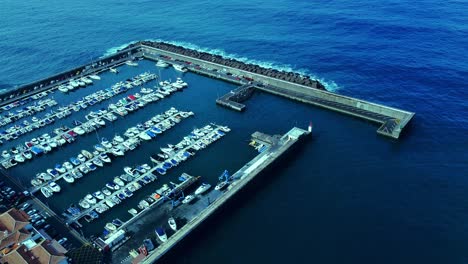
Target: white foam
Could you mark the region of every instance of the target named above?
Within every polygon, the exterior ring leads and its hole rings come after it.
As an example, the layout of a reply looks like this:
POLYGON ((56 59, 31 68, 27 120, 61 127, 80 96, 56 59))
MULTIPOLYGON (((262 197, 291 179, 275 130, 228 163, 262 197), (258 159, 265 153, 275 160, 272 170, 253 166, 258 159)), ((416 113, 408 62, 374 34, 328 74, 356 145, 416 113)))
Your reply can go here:
MULTIPOLYGON (((213 49, 201 47, 195 44, 187 42, 179 41, 170 41, 159 39, 148 39, 145 41, 163 42, 179 46, 186 48, 221 56, 227 58, 234 59, 246 63, 255 64, 265 68, 270 68, 275 69, 280 71, 295 72, 305 76, 306 75, 321 82, 325 87, 328 91, 332 91, 334 92, 340 89, 340 88, 334 81, 326 80, 319 78, 312 73, 307 70, 309 69, 300 68, 296 68, 292 65, 279 63, 270 61, 262 61, 251 59, 238 55, 239 54, 228 53, 221 49, 213 49)), ((104 56, 108 56, 113 54, 129 45, 138 42, 133 40, 132 42, 108 49, 104 55, 104 56)))

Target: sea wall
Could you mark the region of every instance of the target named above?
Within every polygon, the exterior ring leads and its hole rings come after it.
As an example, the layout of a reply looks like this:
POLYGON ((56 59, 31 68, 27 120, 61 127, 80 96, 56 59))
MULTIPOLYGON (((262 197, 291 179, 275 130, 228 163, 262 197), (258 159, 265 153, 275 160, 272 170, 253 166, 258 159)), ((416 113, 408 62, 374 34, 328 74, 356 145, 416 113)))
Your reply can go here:
POLYGON ((66 82, 70 79, 80 77, 85 74, 89 74, 100 71, 114 64, 124 61, 138 51, 136 48, 125 48, 117 53, 100 59, 95 61, 54 75, 31 83, 23 85, 15 89, 11 89, 0 95, 0 106, 19 100, 27 96, 47 90, 54 86, 61 83, 66 82))
POLYGON ((269 68, 265 68, 255 64, 246 63, 230 58, 225 58, 219 55, 211 54, 206 52, 202 52, 163 42, 146 41, 142 41, 137 43, 129 45, 127 48, 137 47, 143 44, 144 45, 190 57, 209 62, 249 72, 274 78, 318 89, 325 90, 325 87, 318 81, 313 79, 309 76, 300 75, 299 73, 283 71, 269 68))

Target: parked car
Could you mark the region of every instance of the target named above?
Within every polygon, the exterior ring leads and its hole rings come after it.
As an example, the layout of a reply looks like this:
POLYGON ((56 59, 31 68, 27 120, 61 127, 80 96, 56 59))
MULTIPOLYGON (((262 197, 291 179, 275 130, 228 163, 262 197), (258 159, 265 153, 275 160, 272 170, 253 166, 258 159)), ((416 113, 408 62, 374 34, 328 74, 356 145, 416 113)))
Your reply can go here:
POLYGON ((36 213, 38 211, 35 209, 31 209, 33 210, 30 210, 26 213, 31 216, 32 215, 36 213))
POLYGON ((68 239, 65 237, 59 240, 58 241, 59 244, 63 245, 68 239))
POLYGON ((29 203, 24 203, 21 208, 22 211, 23 209, 23 211, 29 208, 30 206, 31 208, 31 204, 29 203))

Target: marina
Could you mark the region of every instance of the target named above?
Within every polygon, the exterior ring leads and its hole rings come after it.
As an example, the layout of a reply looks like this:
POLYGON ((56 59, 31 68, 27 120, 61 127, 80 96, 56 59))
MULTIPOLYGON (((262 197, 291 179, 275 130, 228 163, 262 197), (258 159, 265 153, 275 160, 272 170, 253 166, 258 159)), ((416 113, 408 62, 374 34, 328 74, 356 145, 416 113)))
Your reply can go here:
MULTIPOLYGON (((3 115, 10 116, 21 108, 27 113, 2 125, 10 126, 0 133, 3 141, 1 154, 2 174, 22 190, 26 191, 78 241, 92 245, 120 263, 129 263, 135 258, 148 264, 162 257, 205 221, 265 169, 285 156, 294 155, 288 150, 313 130, 311 121, 307 131, 296 127, 312 120, 297 120, 298 111, 310 111, 310 106, 299 104, 296 100, 320 106, 380 123, 379 133, 396 139, 414 113, 331 94, 317 81, 295 73, 273 72, 261 74, 261 69, 229 65, 157 48, 152 44, 143 42, 128 47, 91 65, 84 65, 77 68, 19 88, 22 96, 3 98, 1 105, 3 115), (265 104, 272 100, 279 100, 284 106, 284 114, 278 121, 265 104), (283 131, 286 124, 295 126, 289 132, 279 135, 271 135, 283 131), (250 123, 251 114, 260 114, 264 117, 250 123), (31 138, 23 142, 23 135, 27 135, 31 138)), ((319 115, 332 115, 334 113, 321 110, 319 115)))

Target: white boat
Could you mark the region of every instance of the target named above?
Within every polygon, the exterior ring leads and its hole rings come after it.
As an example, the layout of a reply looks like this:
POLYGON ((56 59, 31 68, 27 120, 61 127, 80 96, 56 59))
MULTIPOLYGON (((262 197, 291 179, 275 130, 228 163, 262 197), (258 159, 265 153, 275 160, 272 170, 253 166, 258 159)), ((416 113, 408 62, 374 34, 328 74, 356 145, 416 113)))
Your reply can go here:
POLYGON ((177 231, 177 225, 175 219, 172 217, 171 216, 168 220, 168 223, 170 227, 173 231, 177 231))
POLYGON ((104 126, 106 124, 105 121, 100 118, 97 118, 93 120, 94 123, 100 126, 104 126))
POLYGON ((78 154, 77 158, 81 163, 82 161, 82 163, 86 161, 86 157, 82 154, 78 154))
POLYGON ((67 161, 63 163, 63 167, 67 170, 69 171, 73 169, 73 165, 69 162, 67 161))
POLYGON ((111 232, 116 230, 117 228, 114 224, 110 223, 108 223, 105 225, 105 229, 107 229, 108 231, 112 231, 111 232))
POLYGON ((220 182, 216 185, 215 190, 221 190, 225 188, 226 186, 227 188, 228 182, 226 181, 222 181, 220 182))
POLYGON ((105 195, 108 196, 112 195, 112 193, 108 188, 104 188, 100 191, 105 195))
POLYGON ((126 166, 125 168, 124 166, 124 171, 129 175, 133 176, 134 174, 134 172, 133 168, 132 168, 128 166, 126 166))
POLYGON ((119 177, 115 177, 113 181, 114 183, 122 187, 126 185, 125 184, 119 177))
POLYGON ((80 200, 78 204, 84 209, 90 208, 90 204, 85 200, 83 199, 81 200, 80 200))
POLYGON ((2 157, 6 159, 10 158, 11 154, 6 150, 5 150, 3 151, 2 152, 2 157))
POLYGON ((111 208, 115 206, 115 204, 112 200, 108 199, 106 199, 105 202, 105 204, 111 208))
POLYGON ((141 138, 143 140, 151 140, 151 136, 150 136, 144 131, 140 133, 139 132, 139 136, 138 134, 139 138, 141 138))
POLYGON ((69 183, 73 183, 75 180, 75 178, 73 176, 69 174, 65 174, 63 177, 65 181, 69 183))
POLYGON ((14 158, 14 159, 16 162, 20 162, 21 163, 25 161, 25 157, 21 154, 16 154, 14 158))
POLYGON ((88 77, 94 80, 100 80, 101 79, 98 75, 94 74, 90 75, 88 77))
POLYGON ((114 68, 109 68, 109 71, 113 73, 118 73, 118 70, 114 68))
POLYGON ((38 186, 42 184, 43 182, 42 180, 35 178, 31 180, 31 185, 36 186, 38 186))
POLYGON ((76 134, 81 135, 85 134, 87 132, 80 126, 78 126, 73 129, 73 130, 76 134))
POLYGON ((93 196, 100 200, 102 200, 106 197, 104 195, 101 191, 97 191, 93 193, 93 196))
POLYGON ((101 141, 101 146, 102 144, 105 148, 110 149, 113 147, 112 143, 106 139, 104 137, 101 141))
POLYGON ((88 85, 92 84, 94 82, 92 80, 86 77, 81 77, 83 78, 79 79, 88 85))
POLYGON ((173 64, 174 69, 181 72, 187 72, 187 68, 185 66, 177 64, 173 64))
POLYGON ((183 199, 182 203, 185 204, 187 204, 194 200, 195 198, 195 196, 193 195, 188 195, 183 199))
POLYGON ((49 185, 48 185, 53 192, 59 192, 61 191, 61 187, 55 182, 50 182, 49 185))
POLYGON ((112 153, 116 156, 124 156, 124 152, 120 149, 115 147, 113 148, 112 149, 112 153))
POLYGON ((212 187, 211 186, 211 185, 207 183, 202 183, 195 191, 195 195, 203 194, 205 192, 212 187))
POLYGON ((97 201, 95 197, 94 198, 91 194, 87 194, 84 199, 84 200, 90 204, 96 204, 97 201))
POLYGON ((163 228, 159 227, 157 228, 156 228, 155 232, 159 240, 163 243, 167 241, 167 235, 164 230, 163 228))
POLYGON ((69 84, 73 87, 76 88, 80 85, 74 80, 70 80, 69 84))
POLYGON ((132 208, 127 211, 133 216, 135 216, 139 213, 138 212, 136 209, 132 208))
POLYGON ((47 198, 51 197, 53 194, 52 190, 47 186, 45 186, 41 188, 41 193, 47 198))
POLYGON ((169 64, 161 60, 158 60, 156 64, 154 64, 158 67, 160 67, 165 68, 169 66, 169 64))
POLYGON ((101 153, 99 156, 99 157, 103 162, 110 163, 111 161, 111 160, 106 153, 101 153))
POLYGON ((119 135, 117 135, 113 138, 113 142, 114 141, 118 143, 123 143, 125 141, 124 138, 119 135))
POLYGON ((134 62, 130 60, 129 60, 125 62, 126 65, 135 67, 138 66, 138 63, 134 62))
POLYGON ((65 93, 69 91, 68 86, 62 85, 61 84, 58 88, 58 90, 64 93, 65 93))
POLYGON ((103 167, 103 165, 104 165, 102 160, 98 159, 94 159, 93 162, 93 164, 97 165, 95 166, 103 167))
POLYGON ((90 152, 86 150, 82 150, 81 152, 83 156, 84 156, 88 159, 94 158, 93 157, 93 156, 90 152))

